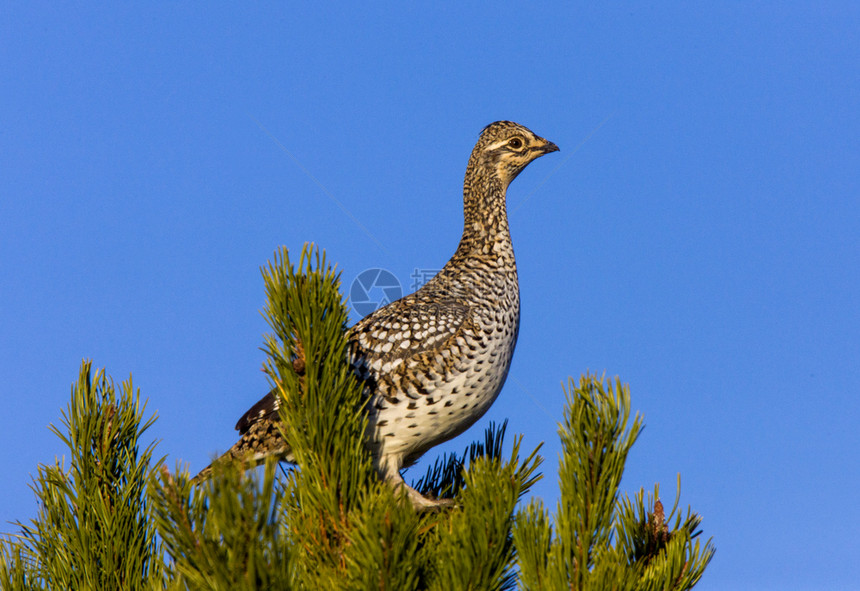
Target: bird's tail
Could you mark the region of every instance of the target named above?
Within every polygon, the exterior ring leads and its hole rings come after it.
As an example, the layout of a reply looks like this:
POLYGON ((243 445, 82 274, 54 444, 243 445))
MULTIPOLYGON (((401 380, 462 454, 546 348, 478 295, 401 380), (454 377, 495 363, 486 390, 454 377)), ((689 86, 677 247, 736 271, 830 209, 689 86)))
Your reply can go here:
POLYGON ((246 469, 251 469, 265 462, 268 457, 276 457, 280 460, 290 462, 294 461, 289 447, 281 436, 276 419, 256 422, 245 432, 236 444, 197 474, 190 482, 195 486, 212 477, 213 468, 219 465, 238 462, 246 469))

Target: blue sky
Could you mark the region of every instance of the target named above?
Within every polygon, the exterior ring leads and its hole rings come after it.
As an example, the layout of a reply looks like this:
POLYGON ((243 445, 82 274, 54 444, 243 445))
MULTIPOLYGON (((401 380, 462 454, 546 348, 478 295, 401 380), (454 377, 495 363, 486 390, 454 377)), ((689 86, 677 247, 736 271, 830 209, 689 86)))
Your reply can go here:
POLYGON ((351 10, 263 4, 126 6, 31 3, 5 7, 0 22, 0 321, 1 521, 31 518, 37 510, 28 484, 37 466, 63 452, 46 425, 58 422, 82 359, 91 359, 120 382, 131 374, 159 418, 152 431, 170 464, 181 458, 197 469, 235 440, 235 419, 265 392, 261 268, 278 246, 317 242, 342 269, 346 288, 366 268, 386 268, 408 289, 414 270, 439 269, 454 251, 462 229, 461 189, 466 160, 482 126, 497 119, 514 119, 560 145, 561 152, 535 162, 513 183, 507 198, 523 297, 520 339, 507 386, 484 420, 437 452, 464 448, 492 420, 509 419, 511 432, 524 434, 527 448, 545 440, 546 477, 533 491, 553 505, 563 380, 589 370, 622 377, 647 425, 628 462, 625 491, 660 482, 664 500, 674 498, 676 474, 682 474, 682 503, 699 512, 718 549, 700 589, 847 589, 860 577, 857 500, 860 368, 860 10, 855 3, 740 3, 594 7, 581 3, 436 4, 432 10, 405 9, 394 3, 351 10))

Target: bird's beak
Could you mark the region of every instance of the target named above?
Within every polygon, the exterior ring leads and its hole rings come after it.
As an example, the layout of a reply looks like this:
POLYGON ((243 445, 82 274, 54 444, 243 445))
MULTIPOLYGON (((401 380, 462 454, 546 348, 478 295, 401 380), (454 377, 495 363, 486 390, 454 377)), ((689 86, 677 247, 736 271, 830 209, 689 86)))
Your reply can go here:
POLYGON ((559 151, 558 147, 555 143, 545 140, 544 139, 545 144, 538 148, 541 152, 543 154, 559 151))

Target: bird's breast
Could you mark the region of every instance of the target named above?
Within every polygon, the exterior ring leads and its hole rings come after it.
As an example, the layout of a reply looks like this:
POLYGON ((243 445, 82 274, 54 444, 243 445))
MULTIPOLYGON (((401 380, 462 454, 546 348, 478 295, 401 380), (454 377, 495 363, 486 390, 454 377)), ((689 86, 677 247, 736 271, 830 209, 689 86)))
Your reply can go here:
POLYGON ((497 397, 505 381, 511 362, 517 338, 519 321, 519 296, 515 285, 507 284, 496 289, 490 286, 479 300, 474 301, 467 327, 448 340, 445 347, 436 349, 430 354, 405 364, 399 372, 379 375, 376 392, 370 404, 369 426, 377 453, 400 458, 397 464, 408 465, 428 449, 450 439, 463 432, 484 414, 497 397))

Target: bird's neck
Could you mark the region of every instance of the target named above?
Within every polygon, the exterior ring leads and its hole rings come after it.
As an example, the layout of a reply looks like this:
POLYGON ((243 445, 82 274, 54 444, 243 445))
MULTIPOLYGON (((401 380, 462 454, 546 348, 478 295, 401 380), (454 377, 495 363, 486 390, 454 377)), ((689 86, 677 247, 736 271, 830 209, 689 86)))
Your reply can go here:
POLYGON ((486 303, 486 294, 502 285, 506 305, 514 309, 518 307, 516 264, 508 224, 505 199, 507 184, 483 167, 475 165, 474 156, 468 167, 464 187, 464 231, 457 250, 442 270, 426 285, 426 289, 443 291, 445 295, 468 301, 480 301, 486 303))
POLYGON ((477 251, 497 250, 501 246, 510 247, 510 238, 506 207, 506 194, 507 184, 484 166, 480 166, 474 161, 469 162, 464 183, 464 228, 458 252, 465 250, 473 252, 477 251))

